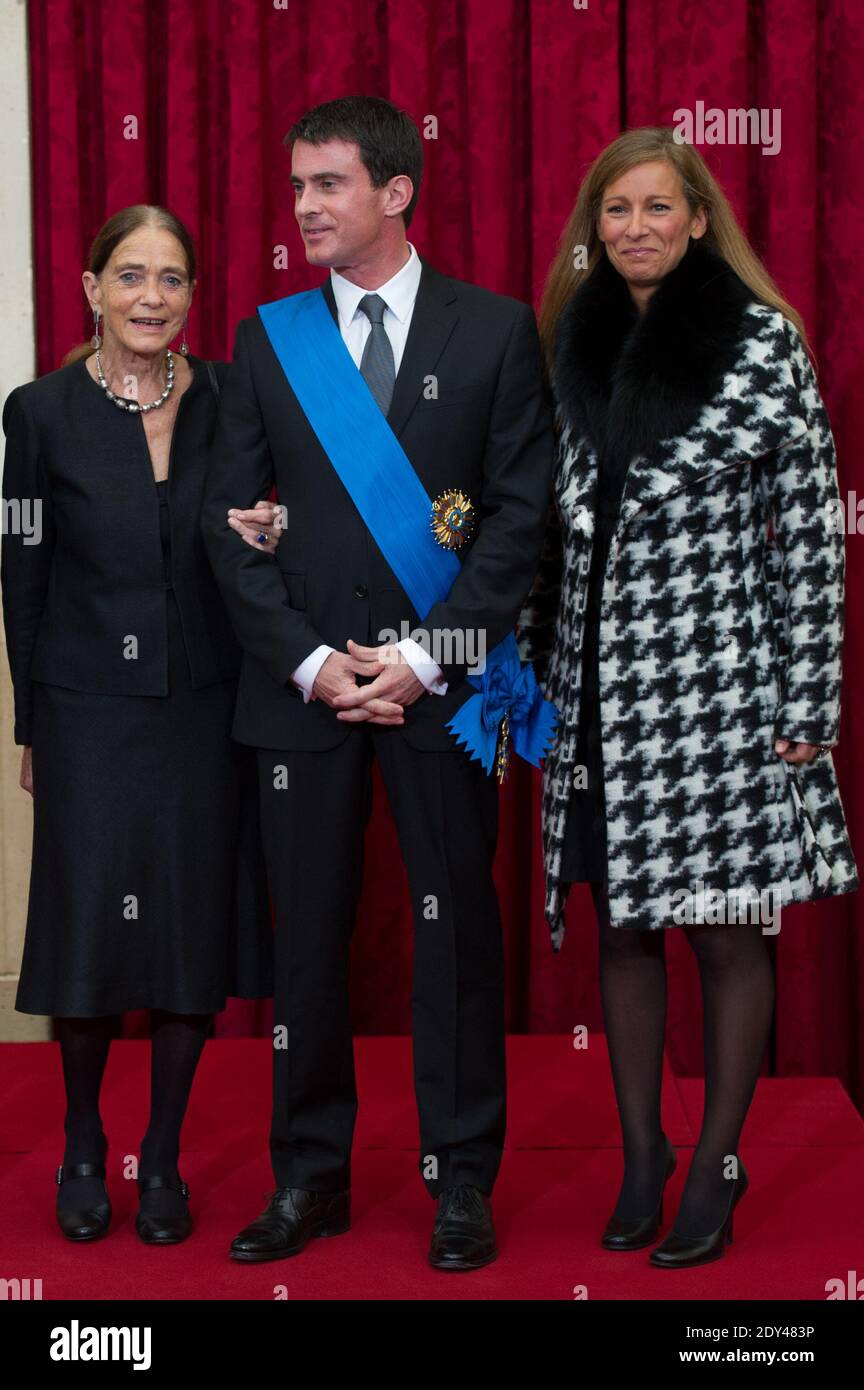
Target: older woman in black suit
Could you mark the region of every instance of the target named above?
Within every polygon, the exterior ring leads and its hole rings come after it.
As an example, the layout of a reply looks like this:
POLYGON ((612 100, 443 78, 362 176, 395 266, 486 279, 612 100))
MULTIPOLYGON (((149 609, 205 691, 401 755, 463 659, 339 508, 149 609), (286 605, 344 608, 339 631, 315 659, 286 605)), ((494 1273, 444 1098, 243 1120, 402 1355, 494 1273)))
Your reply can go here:
MULTIPOLYGON (((164 209, 141 205, 116 213, 97 235, 83 280, 96 323, 92 353, 76 351, 62 368, 12 392, 3 413, 7 442, 2 487, 10 512, 37 524, 10 529, 1 557, 4 616, 15 699, 15 740, 24 746, 21 784, 34 795, 34 838, 27 926, 16 1009, 55 1016, 67 1095, 65 1156, 58 1172, 57 1217, 64 1235, 82 1241, 104 1234, 111 1220, 98 1094, 111 1041, 123 1010, 151 1009, 152 1061, 151 1114, 140 1155, 138 1233, 147 1243, 177 1242, 189 1233, 188 1190, 177 1171, 181 1126, 198 1060, 213 1017, 231 995, 259 997, 272 993, 272 937, 257 820, 254 765, 230 738, 240 653, 202 546, 198 516, 223 367, 186 355, 185 322, 195 283, 195 251, 186 228, 164 209), (183 331, 182 357, 174 358, 167 346, 183 331)), ((272 505, 263 504, 237 521, 238 541, 273 550, 278 540, 272 505)))

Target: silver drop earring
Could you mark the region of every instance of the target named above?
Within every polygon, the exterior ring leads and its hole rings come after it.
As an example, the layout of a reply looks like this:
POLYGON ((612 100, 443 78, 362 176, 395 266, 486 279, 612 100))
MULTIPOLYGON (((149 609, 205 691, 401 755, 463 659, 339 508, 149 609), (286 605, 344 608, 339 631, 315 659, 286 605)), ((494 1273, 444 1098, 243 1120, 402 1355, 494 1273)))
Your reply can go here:
POLYGON ((98 351, 102 344, 102 339, 99 332, 99 327, 100 313, 98 309, 94 307, 93 311, 94 327, 94 332, 91 341, 91 346, 98 351))
POLYGON ((189 350, 188 344, 186 338, 186 321, 184 320, 182 341, 181 342, 179 350, 184 357, 188 356, 189 350))

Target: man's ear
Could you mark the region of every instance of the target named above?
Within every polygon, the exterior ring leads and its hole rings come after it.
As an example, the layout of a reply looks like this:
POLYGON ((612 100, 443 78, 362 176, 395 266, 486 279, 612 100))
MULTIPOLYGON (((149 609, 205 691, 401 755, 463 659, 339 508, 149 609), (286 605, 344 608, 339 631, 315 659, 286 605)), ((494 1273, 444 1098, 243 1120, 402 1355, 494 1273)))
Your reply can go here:
POLYGON ((391 217, 403 214, 410 203, 414 190, 413 183, 408 175, 396 175, 390 180, 388 189, 389 203, 384 216, 391 217))

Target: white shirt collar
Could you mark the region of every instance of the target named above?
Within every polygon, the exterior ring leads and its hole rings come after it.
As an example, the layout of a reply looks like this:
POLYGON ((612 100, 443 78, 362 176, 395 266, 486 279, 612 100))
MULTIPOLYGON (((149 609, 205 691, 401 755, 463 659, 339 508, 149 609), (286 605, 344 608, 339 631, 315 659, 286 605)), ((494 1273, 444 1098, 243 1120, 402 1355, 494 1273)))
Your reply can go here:
POLYGON ((355 317, 361 299, 368 293, 377 293, 400 322, 404 321, 411 309, 416 298, 422 272, 422 263, 414 246, 409 242, 410 255, 405 264, 385 283, 373 291, 369 291, 353 283, 331 268, 330 273, 332 287, 341 325, 346 327, 355 317))

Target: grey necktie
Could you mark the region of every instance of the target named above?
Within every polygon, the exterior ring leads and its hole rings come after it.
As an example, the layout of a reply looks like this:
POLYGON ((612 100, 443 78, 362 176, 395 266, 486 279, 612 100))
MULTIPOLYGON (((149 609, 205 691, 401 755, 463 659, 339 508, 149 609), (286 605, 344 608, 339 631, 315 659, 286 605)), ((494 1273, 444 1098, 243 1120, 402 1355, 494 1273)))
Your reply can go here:
POLYGON ((392 399, 395 381, 395 371, 393 351, 383 321, 385 303, 378 294, 367 294, 360 300, 359 307, 370 319, 371 331, 365 344, 360 367, 360 371, 382 412, 386 416, 392 399))

